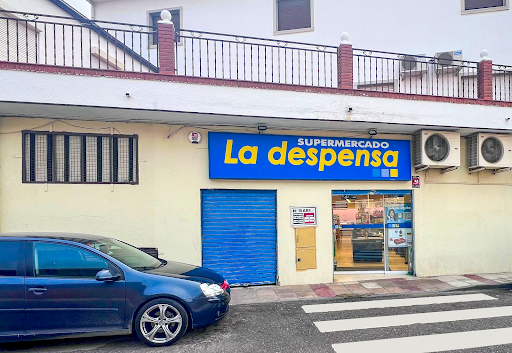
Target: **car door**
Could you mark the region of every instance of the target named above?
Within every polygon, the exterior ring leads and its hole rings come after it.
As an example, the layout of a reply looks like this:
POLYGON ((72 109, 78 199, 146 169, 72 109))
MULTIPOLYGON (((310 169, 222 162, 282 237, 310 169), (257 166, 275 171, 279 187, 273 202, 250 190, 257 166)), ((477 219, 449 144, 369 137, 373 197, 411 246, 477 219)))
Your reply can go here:
POLYGON ((25 276, 25 241, 9 240, 0 240, 0 336, 7 335, 7 336, 25 334, 25 290, 24 286, 25 276))
POLYGON ((26 303, 26 330, 28 334, 53 333, 73 333, 117 330, 123 328, 125 304, 125 282, 121 270, 102 257, 83 248, 66 243, 59 243, 44 241, 28 242, 27 261, 27 276, 25 285, 26 303), (122 276, 117 281, 99 281, 95 278, 97 273, 105 268, 122 276))

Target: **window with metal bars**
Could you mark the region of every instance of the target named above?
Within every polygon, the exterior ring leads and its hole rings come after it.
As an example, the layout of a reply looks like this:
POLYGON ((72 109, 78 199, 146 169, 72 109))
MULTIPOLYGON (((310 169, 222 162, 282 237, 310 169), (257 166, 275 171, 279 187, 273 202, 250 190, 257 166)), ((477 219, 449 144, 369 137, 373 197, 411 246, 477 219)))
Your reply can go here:
POLYGON ((23 131, 23 183, 54 183, 95 184, 138 184, 138 135, 82 134, 76 133, 58 132, 23 131))

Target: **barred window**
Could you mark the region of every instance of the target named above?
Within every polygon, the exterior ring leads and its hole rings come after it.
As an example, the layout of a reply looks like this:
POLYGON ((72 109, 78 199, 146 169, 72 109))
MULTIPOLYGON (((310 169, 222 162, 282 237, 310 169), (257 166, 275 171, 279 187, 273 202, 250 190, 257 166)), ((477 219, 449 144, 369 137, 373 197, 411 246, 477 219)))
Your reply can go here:
POLYGON ((138 184, 138 135, 79 134, 75 133, 57 132, 23 131, 23 183, 93 183, 138 184))

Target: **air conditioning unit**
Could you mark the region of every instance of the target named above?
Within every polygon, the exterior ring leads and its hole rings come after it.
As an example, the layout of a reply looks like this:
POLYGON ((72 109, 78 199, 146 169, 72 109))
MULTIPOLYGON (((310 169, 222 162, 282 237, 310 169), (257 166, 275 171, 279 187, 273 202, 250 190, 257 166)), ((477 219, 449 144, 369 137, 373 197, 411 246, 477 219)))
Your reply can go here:
POLYGON ((416 55, 404 55, 400 56, 400 72, 402 77, 411 75, 414 76, 421 75, 427 71, 427 61, 425 57, 426 54, 420 54, 416 55))
POLYGON ((486 169, 492 169, 496 173, 510 170, 512 167, 512 135, 506 135, 482 133, 476 133, 468 137, 468 165, 470 173, 477 172, 486 169))
POLYGON ((463 58, 461 49, 457 51, 440 52, 435 54, 435 61, 437 68, 438 75, 441 70, 447 70, 454 71, 458 72, 460 70, 463 58))
POLYGON ((432 168, 439 168, 446 172, 457 169, 460 165, 460 134, 455 132, 436 131, 428 130, 421 130, 414 135, 414 166, 417 172, 432 168))

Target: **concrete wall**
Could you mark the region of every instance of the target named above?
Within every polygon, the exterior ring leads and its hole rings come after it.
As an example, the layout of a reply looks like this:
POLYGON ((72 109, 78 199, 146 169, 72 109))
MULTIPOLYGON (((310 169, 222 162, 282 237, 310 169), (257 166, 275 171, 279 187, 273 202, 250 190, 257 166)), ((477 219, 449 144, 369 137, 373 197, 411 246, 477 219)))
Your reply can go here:
MULTIPOLYGON (((156 246, 164 253, 163 258, 201 265, 200 190, 205 188, 254 189, 277 190, 278 220, 278 269, 281 284, 332 282, 332 231, 331 190, 358 189, 410 189, 411 182, 331 182, 297 181, 221 181, 208 179, 207 129, 197 129, 204 137, 200 145, 191 145, 188 140, 188 134, 193 128, 184 128, 167 138, 170 133, 175 131, 181 126, 86 122, 73 122, 79 129, 54 120, 53 131, 84 132, 106 132, 98 129, 113 126, 124 134, 139 134, 140 184, 136 186, 122 185, 89 185, 21 184, 22 156, 21 130, 34 128, 52 121, 39 119, 1 118, 0 124, 0 231, 59 231, 92 233, 112 236, 140 246, 156 246), (290 226, 289 209, 291 205, 318 206, 317 251, 318 269, 299 272, 295 271, 294 232, 290 226)), ((421 188, 414 191, 415 244, 417 270, 418 276, 479 272, 512 271, 512 243, 508 240, 512 222, 509 210, 509 202, 512 198, 512 172, 495 175, 486 172, 470 176, 467 172, 464 152, 462 158, 464 165, 457 171, 442 175, 438 171, 421 172, 421 188)), ((270 131, 266 133, 363 137, 359 135, 340 132, 270 131)), ((393 138, 410 139, 407 135, 379 135, 379 138, 393 138)), ((229 128, 229 131, 248 132, 242 129, 229 128)), ((49 131, 49 125, 38 129, 49 131)), ((465 139, 460 148, 465 152, 465 139)))
POLYGON ((183 20, 182 27, 186 29, 225 33, 331 45, 339 45, 340 35, 344 31, 349 33, 354 47, 359 48, 433 56, 436 52, 462 50, 465 60, 479 60, 479 52, 486 47, 495 63, 507 64, 512 50, 512 33, 504 30, 497 35, 496 28, 507 28, 512 19, 511 10, 462 15, 461 1, 432 0, 427 2, 415 0, 395 0, 391 1, 373 0, 364 1, 338 0, 314 0, 314 31, 289 34, 274 35, 274 0, 217 0, 213 1, 197 0, 116 0, 95 3, 95 19, 122 21, 131 23, 148 24, 147 12, 169 8, 183 7, 183 20))

